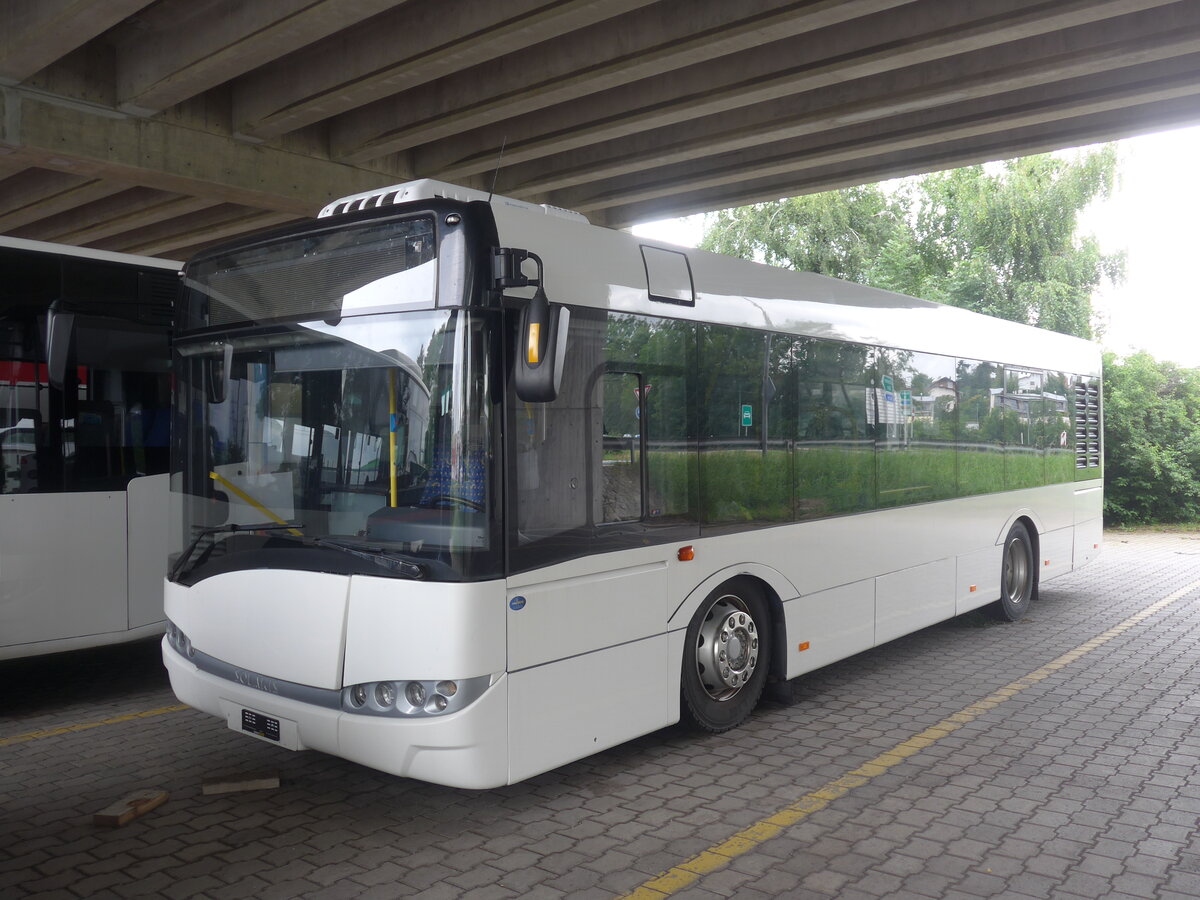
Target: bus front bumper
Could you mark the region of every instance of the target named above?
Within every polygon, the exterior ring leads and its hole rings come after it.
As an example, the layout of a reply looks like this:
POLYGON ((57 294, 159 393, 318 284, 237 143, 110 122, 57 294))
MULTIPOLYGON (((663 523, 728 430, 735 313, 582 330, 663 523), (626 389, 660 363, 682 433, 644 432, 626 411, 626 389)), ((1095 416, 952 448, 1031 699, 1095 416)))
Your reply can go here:
POLYGON ((498 787, 508 783, 508 737, 507 732, 508 676, 503 675, 469 706, 450 715, 421 718, 394 718, 356 714, 300 702, 205 672, 173 649, 164 637, 161 651, 174 693, 184 703, 225 720, 229 728, 274 745, 293 750, 316 749, 387 773, 455 787, 478 789, 498 787))

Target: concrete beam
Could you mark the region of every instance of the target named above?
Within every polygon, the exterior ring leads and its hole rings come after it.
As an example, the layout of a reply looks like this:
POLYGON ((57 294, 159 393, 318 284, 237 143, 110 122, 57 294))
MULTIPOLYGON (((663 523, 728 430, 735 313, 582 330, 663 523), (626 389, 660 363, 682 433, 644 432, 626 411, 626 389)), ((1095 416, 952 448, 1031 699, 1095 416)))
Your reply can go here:
POLYGON ((1200 5, 1183 10, 1184 15, 1166 17, 1162 11, 1122 19, 1120 29, 1091 25, 1065 42, 1062 34, 1047 35, 956 58, 948 64, 930 64, 850 83, 821 97, 826 102, 818 108, 805 96, 759 105, 722 116, 701 119, 625 141, 607 143, 543 160, 505 169, 506 190, 523 196, 556 191, 702 158, 816 134, 863 122, 893 120, 898 116, 1028 88, 1200 52, 1200 5), (1073 48, 1070 52, 1052 52, 1065 44, 1073 48))
POLYGON ((106 31, 152 2, 152 0, 6 0, 0 7, 0 84, 17 84, 106 31))
POLYGON ((0 232, 5 232, 73 209, 80 205, 95 201, 127 189, 132 185, 126 183, 101 181, 90 177, 40 169, 34 169, 0 183, 0 232))
POLYGON ((814 58, 803 57, 808 47, 786 41, 751 52, 727 57, 702 67, 691 67, 650 83, 640 83, 600 94, 587 104, 552 107, 537 115, 520 117, 475 134, 421 148, 412 157, 417 172, 439 171, 451 178, 490 169, 501 141, 507 136, 505 159, 509 165, 541 159, 606 141, 614 140, 801 93, 835 89, 848 81, 891 73, 911 66, 973 52, 1010 42, 1169 4, 1168 0, 1067 0, 1032 5, 1021 0, 935 5, 907 8, 877 17, 870 30, 858 21, 821 33, 814 58))
POLYGON ((295 221, 298 217, 282 213, 263 212, 233 205, 223 205, 158 225, 140 229, 90 244, 94 248, 152 256, 186 259, 189 254, 181 253, 185 249, 211 245, 241 235, 295 221))
POLYGON ((1111 140, 1198 123, 1200 119, 1200 96, 1194 93, 1132 109, 1124 108, 1064 119, 1049 129, 1044 123, 930 145, 917 152, 900 149, 853 161, 801 169, 783 177, 777 174, 760 177, 758 172, 746 170, 741 179, 709 188, 684 191, 673 196, 612 206, 602 211, 606 223, 613 227, 627 227, 639 222, 710 211, 901 177, 1111 140))
POLYGON ((558 104, 570 102, 610 89, 770 43, 909 4, 916 0, 821 0, 804 4, 791 0, 753 0, 730 4, 727 0, 668 0, 633 14, 610 20, 535 49, 517 51, 482 67, 472 67, 442 80, 435 91, 411 91, 375 102, 336 119, 331 137, 333 158, 353 161, 413 147, 558 104))
POLYGON ((1200 102, 1191 97, 1130 111, 1126 110, 1073 120, 1053 135, 1042 130, 1018 131, 984 142, 968 141, 927 148, 917 155, 901 154, 874 158, 858 166, 839 166, 806 172, 792 180, 752 179, 714 191, 695 192, 677 196, 668 201, 653 201, 605 210, 606 224, 618 228, 667 217, 682 216, 775 200, 782 196, 796 196, 900 177, 946 170, 988 161, 1040 153, 1102 141, 1116 140, 1146 133, 1193 125, 1200 120, 1200 102))
POLYGON ((570 190, 553 194, 550 202, 583 212, 667 197, 686 191, 702 190, 744 180, 750 172, 756 178, 772 176, 785 180, 806 169, 835 165, 849 165, 867 158, 906 151, 917 153, 924 147, 971 138, 985 138, 1018 129, 1040 127, 1052 132, 1065 120, 1180 98, 1200 96, 1200 84, 1195 78, 1190 58, 1183 74, 1163 76, 1099 90, 1086 81, 1073 86, 1081 93, 1038 101, 1029 100, 1019 94, 1008 100, 1010 105, 981 114, 968 103, 958 108, 958 117, 905 127, 871 138, 861 131, 830 135, 831 142, 813 149, 790 141, 773 144, 758 153, 732 154, 719 160, 669 168, 629 181, 609 182, 603 191, 587 196, 570 190))
POLYGON ((393 94, 536 44, 645 5, 653 0, 563 0, 549 4, 542 0, 462 0, 454 5, 452 13, 441 3, 412 4, 340 32, 335 37, 254 72, 235 85, 233 120, 236 132, 264 139, 289 132, 393 94))
MULTIPOLYGON (((396 0, 273 0, 269 3, 247 3, 242 0, 169 0, 159 3, 113 35, 117 51, 116 87, 119 109, 143 116, 158 112, 321 39, 396 6, 396 0)), ((303 59, 295 59, 292 65, 303 66, 303 59)))
POLYGON ((298 216, 311 215, 332 198, 404 180, 402 175, 362 169, 264 146, 252 146, 219 134, 194 129, 160 119, 142 119, 122 115, 102 107, 95 107, 18 88, 0 88, 0 149, 18 153, 26 163, 90 178, 113 179, 165 191, 256 207, 298 216))
POLYGON ((75 245, 83 245, 195 212, 216 205, 216 201, 164 193, 153 189, 139 187, 131 189, 11 231, 12 236, 75 245))

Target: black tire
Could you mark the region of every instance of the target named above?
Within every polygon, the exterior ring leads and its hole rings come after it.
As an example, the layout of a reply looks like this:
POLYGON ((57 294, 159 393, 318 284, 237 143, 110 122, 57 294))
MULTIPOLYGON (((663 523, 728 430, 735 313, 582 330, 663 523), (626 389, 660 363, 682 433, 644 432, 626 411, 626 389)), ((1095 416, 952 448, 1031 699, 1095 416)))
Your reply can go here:
POLYGON ((1001 597, 988 608, 993 617, 1001 621, 1016 622, 1024 616, 1035 594, 1037 573, 1031 539, 1026 526, 1019 522, 1013 525, 1006 537, 1002 554, 1001 597))
POLYGON ((714 733, 724 732, 741 724, 754 710, 763 691, 769 670, 771 641, 769 608, 761 587, 750 578, 734 578, 708 594, 691 620, 686 633, 681 684, 681 719, 695 729, 714 733))

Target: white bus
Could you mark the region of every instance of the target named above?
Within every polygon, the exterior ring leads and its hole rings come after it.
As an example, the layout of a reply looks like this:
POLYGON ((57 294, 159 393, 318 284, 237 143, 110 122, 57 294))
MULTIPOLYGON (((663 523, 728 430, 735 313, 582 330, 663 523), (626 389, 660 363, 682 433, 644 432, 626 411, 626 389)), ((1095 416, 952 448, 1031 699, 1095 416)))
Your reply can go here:
POLYGON ((0 660, 146 638, 164 632, 163 586, 168 550, 170 383, 169 332, 181 263, 0 236, 0 660))
POLYGON ((1100 354, 1085 341, 845 282, 667 246, 589 224, 580 215, 419 181, 333 203, 316 221, 203 253, 187 264, 178 339, 176 410, 184 421, 173 466, 189 538, 169 571, 164 658, 177 696, 243 733, 290 750, 312 748, 399 775, 474 789, 510 784, 683 719, 710 732, 731 729, 751 714, 767 682, 780 682, 970 609, 987 606, 1003 619, 1020 618, 1043 582, 1093 559, 1101 543, 1100 354))

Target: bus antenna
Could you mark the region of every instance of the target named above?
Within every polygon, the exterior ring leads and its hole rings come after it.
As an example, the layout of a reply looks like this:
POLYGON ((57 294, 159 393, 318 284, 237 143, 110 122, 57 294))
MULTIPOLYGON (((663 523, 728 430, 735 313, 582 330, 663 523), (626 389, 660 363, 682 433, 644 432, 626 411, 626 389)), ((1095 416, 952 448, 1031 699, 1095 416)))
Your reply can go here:
POLYGON ((499 173, 507 140, 506 134, 502 140, 502 144, 499 153, 496 167, 493 176, 491 187, 488 198, 488 203, 491 203, 499 173))

